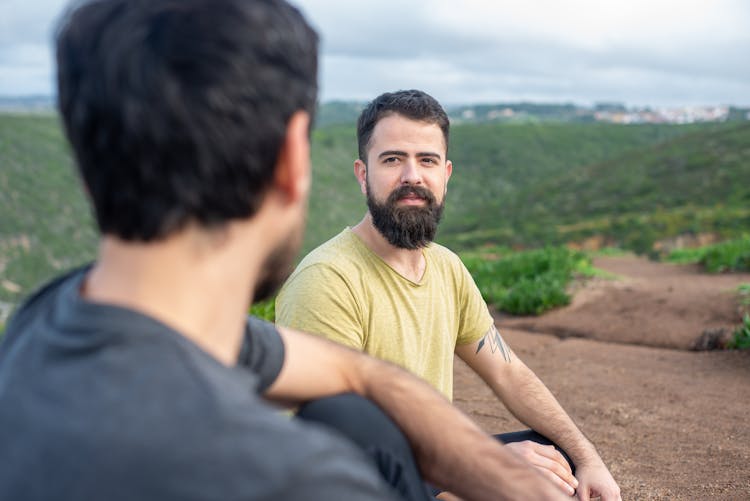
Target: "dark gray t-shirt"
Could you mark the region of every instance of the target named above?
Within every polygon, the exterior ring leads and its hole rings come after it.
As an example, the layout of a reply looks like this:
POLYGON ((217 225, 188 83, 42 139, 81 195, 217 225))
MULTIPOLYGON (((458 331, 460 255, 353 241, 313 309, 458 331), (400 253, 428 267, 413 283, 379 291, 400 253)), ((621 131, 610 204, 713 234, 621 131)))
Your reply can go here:
POLYGON ((350 444, 323 429, 283 417, 257 395, 275 380, 282 366, 284 353, 281 339, 272 325, 250 318, 239 365, 228 369, 179 333, 149 317, 128 309, 85 301, 78 295, 86 270, 80 270, 51 282, 27 301, 9 323, 0 351, 0 499, 113 500, 238 500, 391 499, 391 495, 363 455, 350 444))

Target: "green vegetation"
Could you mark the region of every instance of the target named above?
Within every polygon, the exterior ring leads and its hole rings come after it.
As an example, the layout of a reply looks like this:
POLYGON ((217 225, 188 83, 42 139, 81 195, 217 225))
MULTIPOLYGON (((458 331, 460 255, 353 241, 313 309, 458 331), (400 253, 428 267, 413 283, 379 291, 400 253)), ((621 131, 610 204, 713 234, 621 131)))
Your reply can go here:
POLYGON ((514 233, 520 234, 518 243, 535 245, 539 242, 559 242, 580 241, 595 235, 604 238, 605 242, 641 253, 653 253, 656 241, 682 234, 714 233, 724 238, 736 238, 750 228, 750 124, 725 124, 714 129, 685 129, 682 135, 662 140, 653 145, 614 155, 605 160, 576 165, 520 191, 512 203, 524 208, 515 211, 514 233))
POLYGON ((250 314, 268 321, 273 322, 275 321, 275 297, 259 302, 253 304, 250 309, 250 314))
POLYGON ((359 115, 366 104, 365 102, 336 101, 332 101, 319 106, 316 113, 315 120, 315 126, 319 128, 331 125, 351 125, 355 124, 359 115))
POLYGON ((476 282, 485 300, 499 309, 517 315, 538 315, 554 307, 566 305, 571 301, 566 289, 571 280, 577 275, 592 275, 593 271, 590 260, 585 254, 560 247, 550 247, 543 249, 521 252, 498 257, 497 252, 490 252, 484 255, 476 253, 462 255, 462 259, 476 282))
MULTIPOLYGON (((437 240, 465 255, 491 244, 503 256, 510 249, 536 248, 600 238, 601 244, 639 252, 653 252, 655 241, 686 233, 711 233, 722 238, 738 238, 750 229, 750 123, 626 126, 597 123, 460 123, 452 128, 449 156, 455 164, 444 218, 437 240)), ((56 116, 0 115, 0 301, 15 304, 39 284, 60 271, 93 259, 97 234, 56 116)), ((354 126, 350 123, 358 105, 341 103, 328 109, 312 135, 313 184, 303 254, 361 219, 366 207, 352 172, 352 163, 357 154, 354 126)), ((527 280, 502 294, 504 302, 516 311, 535 311, 562 300, 565 281, 556 276, 527 280), (521 300, 523 290, 539 286, 550 293, 532 305, 521 300)))
MULTIPOLYGON (((489 243, 499 243, 532 247, 576 241, 599 233, 600 227, 609 225, 611 218, 629 216, 637 224, 636 217, 646 211, 634 205, 627 213, 615 204, 610 204, 610 193, 619 190, 619 177, 628 178, 631 167, 623 164, 623 159, 651 153, 652 148, 680 137, 696 133, 706 133, 720 127, 716 125, 667 126, 653 125, 621 126, 606 124, 540 124, 491 124, 458 126, 453 129, 449 157, 454 161, 454 174, 449 187, 445 221, 440 236, 449 247, 470 248, 489 243), (572 230, 572 226, 597 218, 597 227, 572 230), (581 207, 574 202, 579 197, 597 199, 592 204, 581 207), (599 193, 604 185, 607 193, 599 193)), ((670 195, 662 198, 667 202, 672 196, 669 184, 665 184, 662 189, 670 195)), ((631 227, 631 220, 620 221, 620 226, 631 227)), ((627 247, 614 238, 612 244, 627 247)), ((634 183, 640 183, 640 173, 634 183)))
POLYGON ((716 273, 731 271, 750 271, 750 236, 744 236, 744 237, 704 247, 687 249, 681 249, 673 251, 667 256, 667 261, 678 263, 701 263, 709 272, 716 273))
POLYGON ((750 235, 740 239, 732 240, 711 246, 707 248, 700 262, 704 265, 707 270, 715 273, 729 271, 750 271, 750 235))
POLYGON ((666 257, 666 261, 677 264, 692 264, 699 263, 705 254, 705 247, 699 247, 697 248, 690 248, 676 249, 670 252, 666 257))
POLYGON ((56 116, 30 115, 0 115, 0 279, 0 301, 16 303, 43 281, 61 271, 89 261, 94 255, 96 237, 87 203, 72 166, 71 157, 56 116))
POLYGON ((747 284, 742 284, 738 286, 737 291, 739 295, 739 301, 741 306, 746 307, 750 306, 750 283, 745 283, 747 284))
POLYGON ((732 338, 727 345, 727 348, 732 349, 750 349, 750 314, 746 313, 743 317, 743 320, 741 325, 737 327, 733 334, 732 338))
MULTIPOLYGON (((449 187, 445 216, 437 239, 454 250, 471 250, 491 243, 528 248, 582 241, 594 235, 603 235, 605 244, 648 254, 659 239, 684 233, 713 232, 724 238, 735 237, 750 225, 750 131, 748 124, 632 125, 552 123, 504 124, 460 124, 453 127, 449 154, 455 168, 449 187), (690 164, 687 178, 679 166, 690 164)), ((356 224, 365 210, 364 198, 352 175, 352 163, 357 154, 355 132, 350 124, 317 128, 313 133, 312 153, 314 173, 305 251, 332 237, 345 226, 356 224)))

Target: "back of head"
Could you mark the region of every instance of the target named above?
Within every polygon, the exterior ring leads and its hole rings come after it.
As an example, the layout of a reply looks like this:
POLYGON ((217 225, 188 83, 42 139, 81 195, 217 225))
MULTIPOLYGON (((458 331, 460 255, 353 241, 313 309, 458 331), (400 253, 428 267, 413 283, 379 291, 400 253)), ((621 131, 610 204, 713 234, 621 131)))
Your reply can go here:
POLYGON ((313 114, 317 92, 317 36, 298 11, 281 0, 94 0, 77 4, 62 18, 57 35, 58 95, 60 111, 81 174, 92 199, 100 231, 129 241, 161 240, 192 222, 206 228, 219 226, 233 219, 250 217, 257 211, 271 182, 289 118, 299 109, 313 114))
POLYGON ((367 163, 367 151, 374 128, 380 119, 393 114, 398 114, 410 119, 438 125, 442 130, 447 151, 449 139, 449 120, 447 114, 437 100, 423 91, 417 90, 403 90, 395 92, 382 94, 377 97, 364 108, 358 119, 357 132, 359 159, 367 163))

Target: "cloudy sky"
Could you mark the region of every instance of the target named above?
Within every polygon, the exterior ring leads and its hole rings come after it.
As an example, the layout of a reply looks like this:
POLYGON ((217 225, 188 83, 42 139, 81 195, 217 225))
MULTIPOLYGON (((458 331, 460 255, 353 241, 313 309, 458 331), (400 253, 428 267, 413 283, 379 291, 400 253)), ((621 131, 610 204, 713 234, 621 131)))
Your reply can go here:
MULTIPOLYGON (((350 0, 292 0, 307 16, 322 36, 321 99, 366 100, 383 91, 405 88, 422 88, 447 104, 510 101, 572 102, 583 104, 605 101, 658 106, 732 104, 750 107, 750 2, 741 0, 350 0)), ((67 0, 0 0, 0 95, 48 94, 52 93, 51 28, 67 0)))

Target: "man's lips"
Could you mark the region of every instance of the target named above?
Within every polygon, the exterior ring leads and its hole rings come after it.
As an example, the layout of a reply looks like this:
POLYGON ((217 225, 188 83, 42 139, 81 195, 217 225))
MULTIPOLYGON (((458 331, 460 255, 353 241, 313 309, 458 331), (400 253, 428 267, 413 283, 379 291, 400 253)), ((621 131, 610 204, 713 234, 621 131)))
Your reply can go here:
POLYGON ((411 205, 418 204, 423 204, 426 202, 424 198, 416 194, 413 193, 399 198, 398 201, 407 204, 411 205))

